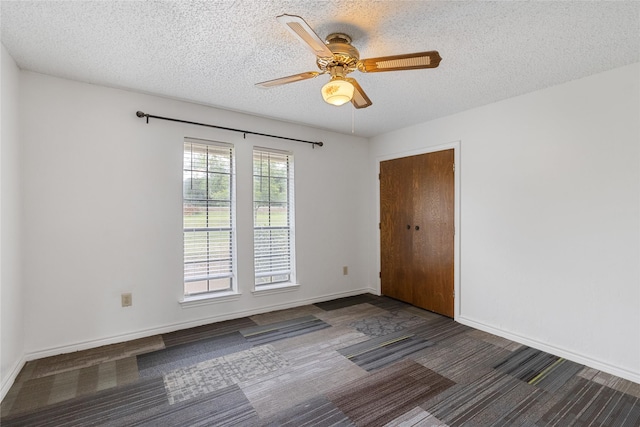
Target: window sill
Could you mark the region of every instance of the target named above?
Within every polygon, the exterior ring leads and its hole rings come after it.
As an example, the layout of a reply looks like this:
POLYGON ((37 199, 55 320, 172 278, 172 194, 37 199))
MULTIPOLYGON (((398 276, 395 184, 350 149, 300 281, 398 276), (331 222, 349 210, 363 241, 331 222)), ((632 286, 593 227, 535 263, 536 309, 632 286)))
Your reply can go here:
POLYGON ((271 285, 263 285, 258 288, 253 290, 252 293, 255 296, 259 296, 275 294, 279 293, 290 292, 299 290, 300 285, 295 283, 288 282, 286 283, 282 283, 271 285))
POLYGON ((241 297, 241 293, 233 291, 227 291, 218 293, 192 296, 186 296, 181 300, 178 301, 182 308, 189 308, 218 303, 233 301, 237 300, 241 297))

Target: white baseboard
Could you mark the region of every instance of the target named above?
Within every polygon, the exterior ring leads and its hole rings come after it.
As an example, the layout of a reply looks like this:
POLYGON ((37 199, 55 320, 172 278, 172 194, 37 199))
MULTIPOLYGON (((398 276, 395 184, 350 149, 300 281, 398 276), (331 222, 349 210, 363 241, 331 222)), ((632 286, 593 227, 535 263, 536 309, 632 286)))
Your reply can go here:
POLYGON ((368 291, 366 292, 374 295, 379 296, 381 296, 382 295, 379 289, 374 289, 376 288, 368 287, 370 288, 364 288, 368 291))
POLYGON ((222 315, 212 316, 191 321, 165 325, 158 327, 87 341, 30 352, 25 355, 24 360, 29 361, 52 356, 108 345, 175 331, 228 320, 251 316, 268 312, 286 309, 311 304, 352 296, 369 293, 376 293, 370 288, 362 288, 360 289, 337 293, 311 298, 298 300, 280 304, 275 304, 247 310, 233 312, 222 315))
POLYGON ((24 355, 15 363, 10 373, 2 378, 2 382, 0 392, 0 401, 3 400, 6 395, 15 381, 18 375, 24 366, 26 362, 24 355))
POLYGON ((631 371, 617 367, 605 362, 558 347, 513 333, 506 331, 466 318, 464 316, 460 316, 454 320, 462 324, 523 344, 528 346, 584 365, 628 380, 640 384, 640 373, 631 371))

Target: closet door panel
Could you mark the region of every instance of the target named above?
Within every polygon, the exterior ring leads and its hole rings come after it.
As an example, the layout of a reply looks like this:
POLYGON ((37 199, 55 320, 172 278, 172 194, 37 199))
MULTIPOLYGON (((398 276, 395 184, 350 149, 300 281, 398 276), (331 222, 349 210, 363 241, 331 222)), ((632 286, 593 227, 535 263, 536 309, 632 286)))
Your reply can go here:
POLYGON ((380 163, 380 192, 381 214, 380 230, 381 242, 381 286, 383 294, 410 303, 413 299, 413 281, 411 269, 406 267, 413 262, 413 234, 412 213, 413 209, 412 180, 411 166, 413 162, 411 158, 404 158, 380 163))
POLYGON ((413 171, 414 186, 415 190, 413 200, 414 221, 418 229, 414 227, 413 246, 414 261, 412 274, 413 280, 413 305, 451 317, 454 313, 453 293, 454 289, 454 192, 453 149, 416 156, 413 171))

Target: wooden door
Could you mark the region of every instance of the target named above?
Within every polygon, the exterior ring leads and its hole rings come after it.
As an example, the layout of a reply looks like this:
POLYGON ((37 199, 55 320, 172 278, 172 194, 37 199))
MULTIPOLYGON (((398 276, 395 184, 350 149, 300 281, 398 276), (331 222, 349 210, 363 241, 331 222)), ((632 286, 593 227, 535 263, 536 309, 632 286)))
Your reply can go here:
POLYGON ((383 294, 450 317, 454 316, 454 153, 454 149, 380 162, 381 235, 381 277, 383 294))
POLYGON ((413 178, 410 172, 413 167, 413 157, 407 157, 391 161, 381 162, 380 167, 381 237, 382 263, 381 268, 382 294, 407 302, 413 301, 412 271, 405 266, 412 264, 413 254, 413 234, 412 229, 413 215, 413 199, 411 190, 413 178))

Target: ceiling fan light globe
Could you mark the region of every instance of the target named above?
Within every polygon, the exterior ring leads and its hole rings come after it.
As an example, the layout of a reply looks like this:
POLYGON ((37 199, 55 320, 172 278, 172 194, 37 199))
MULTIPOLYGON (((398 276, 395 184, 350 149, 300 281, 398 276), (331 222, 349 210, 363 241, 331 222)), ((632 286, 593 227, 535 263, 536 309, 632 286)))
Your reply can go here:
POLYGON ((332 105, 340 106, 348 102, 353 98, 354 90, 354 86, 349 82, 339 78, 337 79, 333 79, 323 86, 321 91, 324 101, 332 105))

